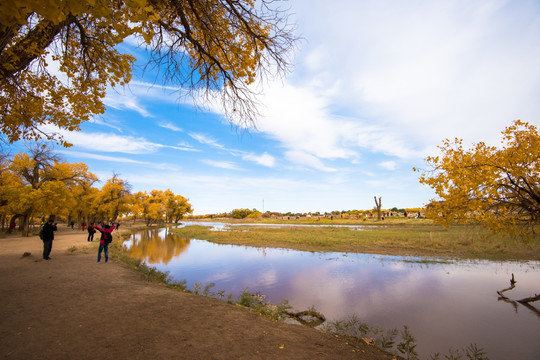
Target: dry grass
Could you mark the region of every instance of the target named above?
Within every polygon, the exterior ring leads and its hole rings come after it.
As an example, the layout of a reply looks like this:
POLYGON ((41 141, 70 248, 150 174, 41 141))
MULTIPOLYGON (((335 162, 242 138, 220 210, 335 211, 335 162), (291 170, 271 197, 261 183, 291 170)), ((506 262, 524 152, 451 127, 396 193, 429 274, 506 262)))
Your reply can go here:
POLYGON ((367 225, 361 229, 328 226, 316 227, 266 227, 246 225, 230 227, 228 231, 211 231, 211 227, 201 226, 188 226, 174 230, 186 238, 203 239, 217 243, 254 246, 287 248, 308 251, 372 253, 394 255, 467 258, 497 260, 540 260, 540 241, 538 237, 526 240, 514 238, 503 238, 490 235, 477 226, 470 225, 447 228, 427 222, 413 219, 409 221, 403 219, 398 222, 387 221, 376 224, 356 221, 356 225, 367 225))

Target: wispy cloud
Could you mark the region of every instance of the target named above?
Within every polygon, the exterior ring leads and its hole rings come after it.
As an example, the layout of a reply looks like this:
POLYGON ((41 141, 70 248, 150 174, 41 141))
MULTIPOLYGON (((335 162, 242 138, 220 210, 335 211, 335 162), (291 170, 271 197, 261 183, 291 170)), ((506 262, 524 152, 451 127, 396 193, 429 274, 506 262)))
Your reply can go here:
POLYGON ((105 106, 113 108, 117 110, 127 110, 134 111, 138 113, 142 116, 148 118, 154 117, 141 103, 137 96, 130 94, 126 92, 121 93, 116 90, 109 90, 104 100, 105 106))
POLYGON ((45 125, 40 128, 47 133, 55 133, 61 135, 66 141, 83 149, 88 149, 93 151, 104 152, 108 153, 113 152, 132 154, 145 154, 157 152, 160 149, 167 148, 182 151, 200 151, 188 145, 181 144, 177 146, 154 143, 147 140, 143 137, 128 136, 124 136, 111 133, 79 131, 75 132, 70 132, 51 125, 45 125))
POLYGON ((252 154, 252 153, 243 156, 242 159, 252 161, 260 165, 268 167, 273 167, 275 163, 275 158, 267 153, 266 152, 261 155, 252 154))
POLYGON ((239 166, 232 162, 226 161, 217 161, 204 159, 201 161, 209 165, 217 168, 221 168, 231 170, 243 170, 239 166))
POLYGON ((182 132, 183 130, 182 128, 178 127, 175 125, 169 122, 162 122, 158 123, 158 125, 163 128, 171 130, 177 132, 182 132))
POLYGON ((76 151, 58 150, 58 153, 64 154, 72 156, 76 156, 80 158, 99 160, 107 161, 108 162, 112 162, 125 163, 150 165, 150 163, 132 159, 125 157, 121 157, 104 155, 92 153, 76 151))
POLYGON ((307 153, 299 151, 287 151, 284 156, 290 161, 298 166, 309 168, 325 172, 332 172, 337 171, 337 169, 328 167, 324 165, 322 161, 317 157, 307 153))
POLYGON ((183 151, 200 152, 200 150, 195 148, 189 144, 185 143, 180 143, 176 146, 167 146, 167 147, 178 150, 183 151))
POLYGON ((190 138, 191 137, 200 143, 206 145, 222 150, 225 150, 225 147, 223 145, 219 144, 217 140, 210 136, 198 133, 189 133, 190 138))

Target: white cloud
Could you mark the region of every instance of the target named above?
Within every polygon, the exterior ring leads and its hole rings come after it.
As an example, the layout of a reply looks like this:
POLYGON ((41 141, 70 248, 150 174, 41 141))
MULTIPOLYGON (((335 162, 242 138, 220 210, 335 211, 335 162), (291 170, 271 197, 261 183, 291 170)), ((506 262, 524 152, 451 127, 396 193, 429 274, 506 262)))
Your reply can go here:
POLYGON ((203 159, 202 162, 214 167, 226 169, 231 170, 242 170, 239 166, 232 162, 226 161, 218 161, 203 159))
POLYGON ((183 130, 175 125, 169 122, 160 122, 158 125, 163 128, 171 130, 177 132, 182 132, 183 130))
POLYGON ((200 143, 206 145, 208 145, 215 148, 223 150, 225 149, 225 147, 217 142, 217 140, 210 136, 198 133, 189 133, 190 138, 191 137, 200 143))
POLYGON ((94 151, 107 152, 117 152, 135 154, 154 152, 165 145, 150 142, 142 137, 122 136, 111 133, 92 132, 74 131, 70 132, 51 125, 47 125, 40 128, 46 133, 55 133, 62 136, 66 141, 83 149, 89 149, 94 151))
POLYGON ((115 90, 110 90, 112 91, 107 91, 107 94, 104 100, 105 105, 109 107, 113 108, 117 110, 129 110, 134 111, 140 114, 141 116, 149 118, 154 116, 146 109, 145 109, 136 96, 125 93, 120 93, 115 90))
POLYGON ((310 154, 304 152, 298 151, 287 151, 284 156, 290 161, 294 163, 303 167, 311 168, 317 170, 327 172, 333 172, 338 170, 325 166, 322 161, 318 158, 310 154))
POLYGON ((258 130, 269 134, 282 143, 285 148, 295 151, 301 151, 320 158, 331 159, 342 158, 352 158, 357 156, 356 152, 345 146, 354 139, 350 135, 350 122, 331 113, 329 99, 318 92, 316 88, 306 87, 301 88, 286 84, 274 84, 267 88, 260 102, 265 105, 261 110, 263 116, 257 123, 258 130))
POLYGON ((350 1, 340 3, 339 9, 330 3, 321 3, 316 6, 307 1, 294 1, 293 10, 300 17, 300 28, 309 42, 304 51, 298 54, 299 66, 314 72, 302 75, 315 77, 328 88, 338 89, 329 101, 336 108, 351 109, 350 116, 369 120, 369 125, 382 128, 386 138, 393 138, 404 153, 415 153, 442 141, 446 137, 462 137, 472 141, 497 139, 500 130, 517 117, 536 122, 540 106, 534 99, 539 96, 540 69, 536 64, 540 55, 540 29, 537 18, 538 4, 533 2, 485 1, 463 1, 450 2, 350 1), (317 21, 304 21, 315 17, 317 21))
POLYGON ((75 156, 81 158, 92 159, 97 160, 101 160, 109 162, 128 163, 137 164, 141 164, 150 165, 150 163, 131 159, 124 157, 110 156, 91 153, 75 151, 70 151, 60 150, 57 152, 71 156, 75 156))
POLYGON ((183 151, 187 151, 198 152, 201 150, 195 148, 189 144, 184 142, 182 142, 177 145, 178 146, 168 146, 171 148, 183 151))
POLYGON ((252 154, 248 154, 243 156, 243 159, 246 160, 252 161, 260 165, 268 167, 273 167, 275 163, 275 158, 267 153, 266 152, 261 155, 252 154))
POLYGON ((111 133, 96 132, 74 131, 70 132, 52 125, 46 125, 39 128, 46 133, 55 133, 62 136, 66 141, 83 149, 87 149, 100 152, 115 152, 131 154, 145 154, 157 152, 160 149, 166 148, 184 151, 200 151, 188 145, 173 146, 149 142, 144 137, 124 136, 118 135, 111 133))
POLYGON ((397 163, 394 161, 386 161, 379 163, 379 166, 387 170, 393 170, 397 169, 397 163))

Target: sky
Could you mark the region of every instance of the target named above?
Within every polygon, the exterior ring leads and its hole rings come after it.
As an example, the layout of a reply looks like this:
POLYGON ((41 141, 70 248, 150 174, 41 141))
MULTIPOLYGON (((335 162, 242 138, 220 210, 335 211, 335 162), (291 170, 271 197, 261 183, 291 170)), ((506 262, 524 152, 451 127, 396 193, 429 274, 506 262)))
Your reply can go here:
MULTIPOLYGON (((419 183, 419 173, 412 168, 428 169, 425 157, 437 154, 437 147, 445 139, 461 138, 467 148, 480 141, 493 145, 500 144, 500 132, 517 118, 539 126, 540 117, 540 1, 461 0, 427 1, 294 0, 289 2, 291 21, 296 23, 295 34, 301 37, 294 52, 293 67, 285 77, 267 82, 258 100, 262 104, 255 128, 246 129, 228 123, 218 109, 203 110, 178 97, 178 90, 155 84, 153 75, 136 68, 130 86, 109 91, 105 99, 107 111, 81 126, 81 131, 63 135, 74 147, 56 149, 67 162, 84 162, 102 181, 96 184, 99 188, 115 173, 130 183, 133 191, 170 190, 189 199, 195 214, 215 214, 243 208, 282 212, 321 212, 374 208, 374 196, 382 197, 382 208, 420 208, 436 196, 431 189, 419 183)), ((146 54, 125 44, 125 50, 134 51, 142 63, 146 54)))

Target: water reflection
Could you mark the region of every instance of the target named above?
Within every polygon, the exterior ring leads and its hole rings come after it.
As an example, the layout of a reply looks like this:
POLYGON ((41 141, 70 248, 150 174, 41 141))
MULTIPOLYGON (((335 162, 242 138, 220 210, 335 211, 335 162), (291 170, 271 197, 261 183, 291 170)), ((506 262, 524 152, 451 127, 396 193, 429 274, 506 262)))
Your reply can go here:
POLYGON ((540 289, 539 262, 447 261, 425 263, 423 258, 407 258, 366 254, 305 252, 283 249, 220 245, 201 240, 188 241, 161 232, 153 234, 148 233, 134 236, 129 249, 150 265, 164 271, 169 271, 174 280, 186 280, 190 288, 196 283, 205 284, 216 283, 215 288, 237 296, 246 289, 264 294, 275 305, 286 298, 296 310, 304 310, 314 305, 330 322, 356 314, 365 322, 386 328, 400 328, 406 324, 418 341, 418 349, 423 359, 435 352, 446 353, 449 348, 460 349, 474 342, 486 351, 491 359, 537 359, 540 352, 540 319, 526 306, 514 306, 498 299, 497 291, 506 287, 512 273, 516 276, 517 286, 505 295, 512 299, 520 299, 536 294, 540 289))
MULTIPOLYGON (((314 224, 295 224, 281 223, 277 224, 269 223, 228 223, 205 221, 201 222, 193 221, 184 221, 176 227, 181 229, 182 227, 195 225, 211 227, 211 231, 228 231, 231 227, 242 226, 246 226, 261 227, 272 228, 295 227, 330 227, 349 228, 355 230, 369 230, 370 227, 362 225, 333 224, 326 224, 322 225, 314 224)), ((379 226, 380 228, 385 226, 379 226)))
POLYGON ((127 252, 130 257, 146 262, 148 264, 153 264, 160 263, 166 265, 174 258, 178 257, 182 253, 187 250, 190 240, 182 237, 177 234, 168 231, 168 229, 152 229, 139 232, 131 236, 130 240, 125 242, 124 245, 127 249, 127 252))

